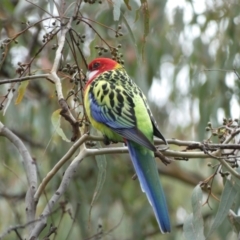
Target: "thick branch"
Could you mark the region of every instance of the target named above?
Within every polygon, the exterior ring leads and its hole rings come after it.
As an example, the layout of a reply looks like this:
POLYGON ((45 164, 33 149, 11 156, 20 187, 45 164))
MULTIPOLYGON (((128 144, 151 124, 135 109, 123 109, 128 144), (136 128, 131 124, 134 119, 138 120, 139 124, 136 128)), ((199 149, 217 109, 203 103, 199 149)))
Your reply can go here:
MULTIPOLYGON (((209 144, 192 141, 183 141, 175 139, 170 139, 166 141, 170 144, 174 144, 180 146, 189 146, 187 147, 195 146, 195 148, 203 149, 208 150, 207 147, 211 147, 211 149, 218 149, 214 151, 210 153, 201 151, 195 152, 180 151, 168 150, 163 151, 163 154, 166 156, 185 159, 194 158, 213 158, 217 160, 234 176, 240 179, 240 174, 236 171, 221 157, 221 153, 223 149, 240 149, 240 144, 230 144, 230 148, 228 148, 228 144, 233 138, 235 136, 240 133, 240 129, 236 129, 231 135, 227 137, 227 138, 223 143, 221 148, 216 148, 222 144, 209 144)), ((119 153, 123 152, 121 153, 127 152, 127 148, 126 147, 122 147, 114 150, 114 148, 109 149, 98 149, 96 153, 96 149, 91 149, 91 155, 98 154, 119 153)), ((99 141, 104 140, 104 138, 94 136, 90 136, 91 140, 99 141)), ((163 142, 164 141, 158 139, 154 139, 155 144, 162 144, 163 142)))
MULTIPOLYGON (((218 148, 223 149, 239 149, 240 151, 240 144, 232 144, 222 143, 224 144, 218 143, 220 144, 212 143, 207 143, 194 141, 182 140, 171 138, 173 139, 169 139, 165 140, 167 141, 169 145, 183 146, 188 147, 188 150, 193 149, 203 149, 203 147, 208 150, 213 150, 218 148)), ((88 139, 88 140, 97 141, 104 141, 104 137, 100 136, 98 136, 90 135, 88 139)), ((154 141, 155 145, 162 144, 164 144, 163 140, 156 138, 154 138, 154 141)))
POLYGON ((40 216, 40 220, 36 225, 32 231, 29 239, 37 239, 37 238, 41 232, 46 226, 47 222, 47 216, 52 212, 53 208, 56 203, 67 189, 69 185, 72 178, 77 170, 77 168, 79 164, 88 154, 86 147, 85 149, 85 144, 83 144, 81 149, 79 153, 75 158, 68 168, 66 170, 61 183, 59 187, 53 196, 52 196, 47 205, 40 216))
MULTIPOLYGON (((48 183, 58 171, 72 156, 79 148, 83 143, 90 140, 98 141, 102 141, 105 139, 100 136, 92 136, 85 134, 75 143, 73 145, 69 150, 58 162, 51 170, 42 181, 38 188, 34 197, 35 201, 37 202, 48 183)), ((209 154, 205 153, 201 151, 190 152, 184 151, 168 150, 161 152, 166 156, 176 158, 182 159, 199 158, 210 158, 209 154)), ((97 155, 121 153, 128 153, 128 147, 108 147, 110 148, 92 149, 86 149, 88 155, 97 155)), ((191 141, 183 141, 175 139, 170 139, 167 143, 183 146, 189 146, 198 145, 201 150, 203 146, 203 143, 191 141)), ((236 144, 232 144, 230 147, 234 148, 234 149, 238 147, 240 150, 240 145, 236 144)), ((155 138, 155 143, 160 144, 164 141, 155 138)), ((208 144, 209 147, 216 148, 219 144, 208 144)), ((227 148, 227 144, 223 145, 227 148)), ((236 171, 231 168, 234 172, 236 171)), ((236 175, 236 173, 233 174, 236 175)))
POLYGON ((33 196, 34 196, 35 192, 37 188, 37 176, 36 167, 35 163, 30 154, 28 150, 20 139, 14 134, 6 127, 0 122, 0 135, 4 136, 13 143, 13 144, 18 150, 22 158, 22 162, 26 172, 29 188, 28 188, 25 200, 26 204, 27 219, 30 221, 34 220, 35 216, 35 210, 36 208, 33 196))
POLYGON ((80 137, 80 132, 79 130, 78 123, 72 114, 69 108, 67 103, 64 98, 62 90, 62 86, 61 81, 57 74, 58 68, 62 55, 62 51, 65 43, 66 37, 67 32, 71 29, 71 25, 73 18, 70 18, 66 26, 62 29, 58 44, 58 46, 55 57, 54 61, 53 66, 49 75, 49 78, 55 83, 57 95, 59 103, 62 109, 61 114, 65 119, 67 121, 71 124, 73 131, 73 136, 70 140, 75 141, 80 137))
POLYGON ((68 161, 76 151, 77 150, 78 150, 83 143, 87 140, 88 136, 89 135, 85 134, 75 143, 73 145, 68 151, 57 163, 46 176, 42 181, 38 188, 34 197, 35 201, 37 202, 38 200, 45 188, 48 183, 52 178, 64 164, 64 163, 68 161))
MULTIPOLYGON (((84 142, 91 140, 98 141, 104 140, 103 137, 94 136, 90 136, 86 134, 81 137, 82 138, 77 141, 54 167, 47 175, 43 180, 38 189, 35 195, 35 201, 39 201, 38 200, 45 188, 48 183, 57 172, 61 168, 65 162, 69 160, 75 152, 81 145, 82 149, 77 157, 73 161, 65 173, 62 181, 57 191, 54 196, 50 200, 48 205, 43 212, 42 217, 41 223, 38 224, 32 234, 32 236, 37 236, 41 232, 44 227, 46 223, 46 217, 43 217, 51 211, 53 206, 60 197, 64 192, 69 184, 75 170, 74 170, 84 157, 94 155, 98 155, 115 153, 128 153, 127 147, 118 147, 95 149, 86 149, 84 142)), ((202 151, 188 152, 190 151, 182 151, 166 150, 161 152, 166 156, 183 159, 196 158, 215 158, 219 161, 225 166, 226 165, 231 168, 228 169, 234 176, 239 177, 237 172, 232 168, 222 159, 218 157, 221 148, 215 151, 212 151, 211 155, 202 151)), ((170 139, 167 143, 192 148, 196 148, 203 149, 207 145, 199 142, 191 141, 182 141, 175 139, 170 139)), ((212 149, 216 149, 220 144, 208 144, 207 146, 212 149)), ((164 142, 155 138, 155 144, 161 144, 164 142)), ((236 144, 232 144, 230 148, 240 148, 240 146, 236 144)), ((223 144, 227 149, 229 139, 223 144)))
POLYGON ((69 30, 71 27, 72 18, 71 18, 68 23, 67 26, 65 26, 61 32, 60 38, 59 39, 58 46, 55 57, 54 61, 53 66, 50 73, 49 78, 53 80, 56 86, 57 96, 58 96, 58 100, 64 99, 62 91, 62 86, 61 81, 57 74, 58 68, 62 55, 62 51, 65 43, 66 35, 69 30))

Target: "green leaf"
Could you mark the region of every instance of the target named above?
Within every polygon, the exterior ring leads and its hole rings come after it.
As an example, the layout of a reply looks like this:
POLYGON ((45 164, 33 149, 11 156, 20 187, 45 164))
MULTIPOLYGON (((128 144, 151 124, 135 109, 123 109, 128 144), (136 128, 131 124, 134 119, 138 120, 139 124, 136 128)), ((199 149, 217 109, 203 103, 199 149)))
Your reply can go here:
POLYGON ((125 25, 127 28, 130 34, 130 37, 133 42, 136 52, 137 53, 138 53, 137 48, 137 44, 133 33, 132 30, 131 26, 129 25, 127 20, 123 15, 122 17, 123 21, 125 24, 125 25))
POLYGON ((129 4, 129 0, 124 0, 125 5, 127 6, 128 10, 132 10, 131 6, 129 4))
POLYGON ((60 116, 61 109, 57 109, 59 110, 54 111, 51 117, 51 121, 54 127, 56 132, 64 141, 69 142, 71 141, 67 138, 62 129, 60 126, 60 124, 61 114, 60 116))
POLYGON ((202 190, 200 187, 200 185, 198 185, 194 188, 192 196, 192 203, 193 213, 192 213, 189 215, 187 217, 184 223, 183 228, 184 235, 187 240, 193 240, 191 239, 198 240, 204 240, 205 238, 203 229, 203 224, 202 211, 201 213, 202 207, 202 190))
POLYGON ((213 223, 211 227, 207 236, 207 238, 219 227, 227 216, 229 212, 230 207, 231 208, 237 194, 237 191, 235 187, 235 183, 227 179, 225 184, 223 192, 221 198, 217 213, 213 223))
MULTIPOLYGON (((239 193, 240 195, 240 179, 234 176, 232 176, 232 181, 234 181, 234 185, 236 189, 239 193)), ((240 167, 239 167, 234 170, 238 172, 236 173, 239 173, 240 175, 240 167)))
POLYGON ((91 203, 91 207, 92 207, 95 201, 96 201, 100 194, 106 178, 106 169, 107 165, 106 156, 104 155, 99 155, 95 157, 96 159, 97 164, 99 171, 98 170, 97 184, 94 193, 91 203))
POLYGON ((145 48, 146 38, 149 33, 149 11, 148 4, 147 0, 141 0, 142 8, 143 12, 144 24, 144 31, 143 40, 142 53, 142 57, 143 59, 145 48))
POLYGON ((230 210, 228 216, 229 220, 233 227, 235 232, 238 234, 240 233, 240 216, 236 215, 232 210, 230 210))
POLYGON ((25 81, 21 82, 21 83, 18 89, 18 93, 15 103, 16 105, 20 103, 21 103, 22 100, 25 93, 27 87, 29 83, 29 81, 25 81))
POLYGON ((54 2, 55 1, 51 0, 49 2, 50 9, 50 13, 53 14, 54 6, 54 2))
POLYGON ((120 17, 120 15, 121 1, 119 0, 113 0, 113 13, 114 21, 118 21, 120 17))
POLYGON ((10 1, 5 1, 3 6, 2 6, 4 10, 7 10, 7 12, 12 14, 14 12, 15 8, 14 4, 10 1))
POLYGON ((139 13, 141 9, 142 8, 138 8, 136 11, 136 13, 134 23, 138 21, 139 15, 139 13))
POLYGON ((98 56, 97 53, 96 49, 95 48, 96 45, 98 45, 98 38, 96 36, 95 34, 95 36, 92 40, 92 42, 90 42, 89 47, 91 57, 93 57, 93 58, 98 56))
POLYGON ((95 157, 97 164, 98 168, 99 172, 98 170, 97 184, 95 188, 94 192, 90 206, 89 215, 89 222, 90 224, 91 211, 95 201, 96 201, 100 194, 106 178, 106 169, 107 165, 106 156, 104 155, 96 155, 95 157))

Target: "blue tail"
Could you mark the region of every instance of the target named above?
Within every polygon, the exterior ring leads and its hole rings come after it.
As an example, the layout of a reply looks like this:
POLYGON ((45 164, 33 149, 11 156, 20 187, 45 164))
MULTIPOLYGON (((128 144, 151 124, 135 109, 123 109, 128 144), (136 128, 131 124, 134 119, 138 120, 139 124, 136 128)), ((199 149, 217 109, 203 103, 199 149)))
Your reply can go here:
POLYGON ((145 192, 151 205, 152 205, 154 213, 161 231, 161 232, 166 233, 171 231, 169 216, 168 210, 163 189, 160 182, 157 168, 153 152, 131 141, 127 141, 127 143, 132 161, 137 175, 141 185, 142 191, 145 192))

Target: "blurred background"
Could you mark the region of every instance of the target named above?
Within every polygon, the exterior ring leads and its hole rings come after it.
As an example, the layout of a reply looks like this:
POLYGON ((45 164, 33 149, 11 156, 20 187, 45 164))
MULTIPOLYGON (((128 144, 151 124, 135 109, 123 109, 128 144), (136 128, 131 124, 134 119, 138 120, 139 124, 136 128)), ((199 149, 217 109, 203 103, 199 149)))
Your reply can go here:
MULTIPOLYGON (((100 55, 111 56, 108 45, 118 48, 126 70, 141 88, 147 97, 152 111, 162 133, 168 139, 174 138, 182 140, 205 141, 209 136, 205 129, 209 121, 216 127, 221 125, 224 118, 239 119, 239 94, 240 80, 238 75, 240 64, 240 6, 239 1, 204 0, 200 1, 189 0, 115 1, 81 1, 80 11, 83 21, 73 23, 72 27, 79 35, 79 47, 87 62, 100 55), (115 37, 119 25, 121 34, 115 37), (105 47, 106 51, 98 47, 105 47)), ((151 208, 137 181, 131 180, 134 173, 128 154, 113 154, 106 156, 106 171, 105 180, 98 197, 94 202, 90 215, 90 205, 99 180, 99 168, 96 157, 85 159, 81 164, 62 201, 61 206, 48 220, 58 227, 57 235, 51 235, 50 239, 150 239, 177 240, 185 239, 182 229, 182 225, 187 215, 192 212, 191 203, 191 195, 195 186, 212 174, 214 170, 208 167, 209 161, 216 162, 206 159, 189 159, 189 161, 176 161, 166 167, 158 160, 158 165, 169 208, 172 225, 172 234, 161 235, 151 208)), ((54 16, 61 16, 62 19, 73 16, 76 2, 70 0, 62 1, 36 1, 12 0, 1 2, 0 15, 0 55, 1 59, 0 80, 17 78, 21 64, 31 62, 31 71, 38 74, 49 72, 54 61, 58 38, 56 34, 51 41, 44 36, 58 26, 58 22, 54 16), (14 37, 14 41, 9 44, 7 39, 14 37)), ((54 85, 43 79, 30 80, 23 98, 17 105, 17 92, 13 98, 5 113, 1 112, 0 120, 24 141, 37 164, 40 181, 69 149, 73 143, 64 141, 57 133, 51 122, 52 113, 59 108, 54 85)), ((24 199, 27 187, 26 177, 18 152, 7 139, 0 137, 0 217, 0 233, 12 226, 26 223, 24 199)), ((59 75, 62 79, 63 90, 66 97, 71 89, 81 89, 79 83, 72 82, 63 70, 67 63, 71 65, 76 64, 71 51, 71 39, 68 35, 63 54, 59 75)), ((37 214, 41 213, 49 199, 57 188, 69 163, 67 163, 50 182, 38 205, 37 214)), ((204 227, 208 230, 215 215, 219 202, 211 197, 208 204, 203 207, 204 227)), ((212 234, 211 239, 237 239, 226 219, 222 226, 212 234)), ((216 177, 213 184, 213 193, 219 198, 223 189, 222 177, 216 177)), ((82 108, 81 92, 78 99, 69 102, 77 117, 82 108)), ((11 84, 1 84, 0 89, 0 102, 4 100, 11 84)), ((71 126, 62 119, 61 125, 67 137, 71 139, 71 126)), ((86 67, 79 51, 76 50, 78 65, 85 73, 86 67)), ((11 233, 3 239, 17 239, 15 233, 11 233)), ((42 239, 48 234, 49 228, 41 234, 42 239)), ((26 229, 18 231, 24 236, 26 229)), ((217 136, 213 141, 218 142, 217 136)), ((172 150, 177 146, 170 146, 172 150)))

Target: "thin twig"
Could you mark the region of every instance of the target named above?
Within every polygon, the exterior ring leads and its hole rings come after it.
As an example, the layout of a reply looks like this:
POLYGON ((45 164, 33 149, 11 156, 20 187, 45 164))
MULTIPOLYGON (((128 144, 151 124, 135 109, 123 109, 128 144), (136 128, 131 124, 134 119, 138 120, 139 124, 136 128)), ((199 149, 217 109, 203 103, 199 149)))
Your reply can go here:
MULTIPOLYGON (((232 175, 239 179, 240 179, 240 174, 231 167, 224 159, 220 158, 218 159, 217 159, 232 175)), ((235 130, 231 135, 227 137, 225 141, 224 140, 223 144, 226 144, 231 141, 234 137, 240 133, 240 129, 239 128, 235 130)), ((218 156, 222 154, 222 149, 218 149, 213 155, 217 157, 218 156)))
MULTIPOLYGON (((23 229, 29 226, 31 226, 31 229, 33 225, 39 221, 41 221, 41 218, 40 218, 38 219, 37 219, 30 221, 25 224, 13 226, 10 227, 6 230, 0 235, 0 240, 1 240, 7 235, 13 231, 16 231, 18 229, 23 229)), ((53 211, 51 212, 47 215, 44 217, 48 217, 49 215, 53 215, 52 214, 57 212, 60 208, 59 206, 58 208, 57 208, 53 211)))
POLYGON ((48 78, 49 76, 49 74, 39 74, 35 75, 27 76, 17 78, 9 79, 0 80, 0 85, 8 83, 21 82, 33 79, 48 78))

